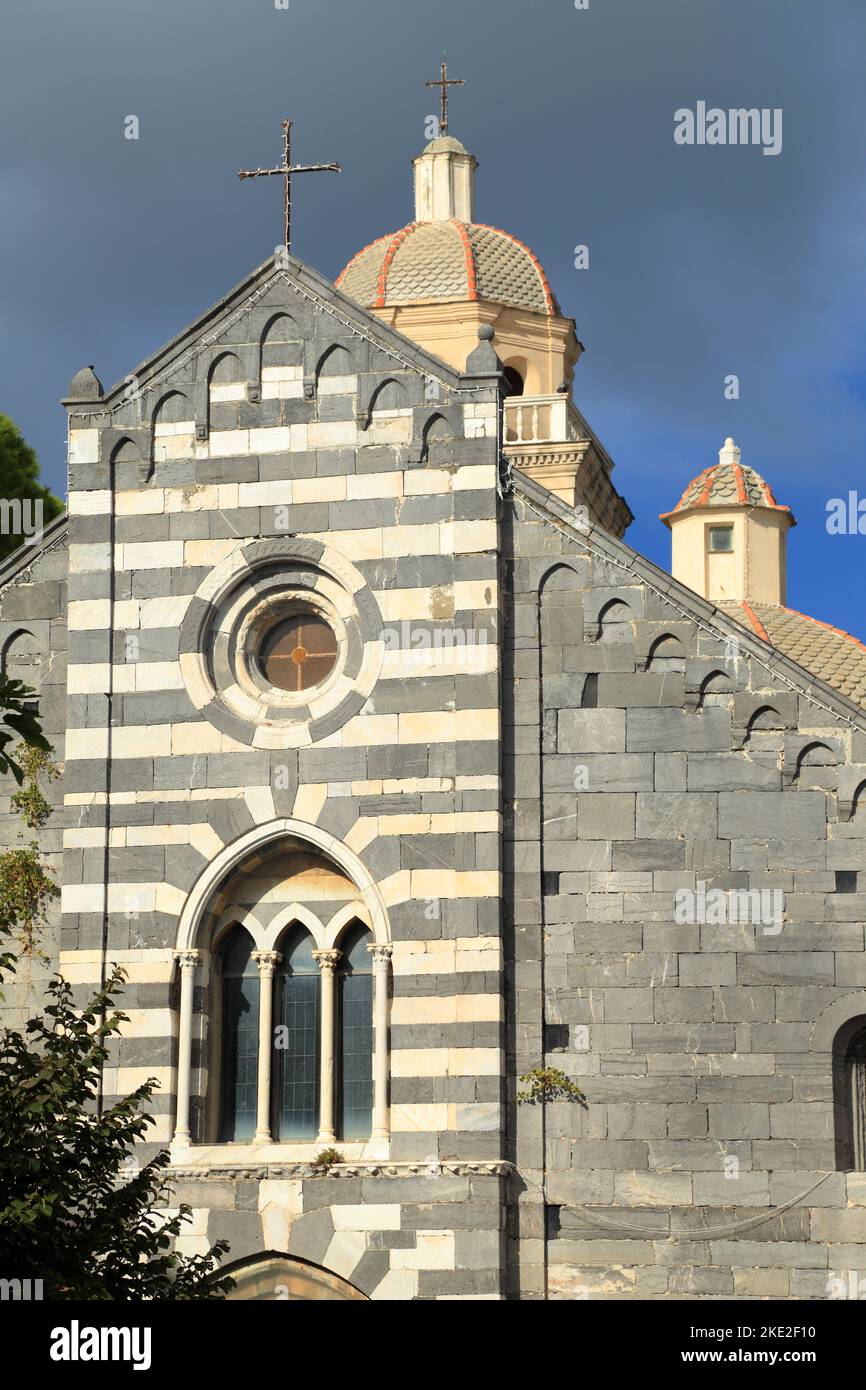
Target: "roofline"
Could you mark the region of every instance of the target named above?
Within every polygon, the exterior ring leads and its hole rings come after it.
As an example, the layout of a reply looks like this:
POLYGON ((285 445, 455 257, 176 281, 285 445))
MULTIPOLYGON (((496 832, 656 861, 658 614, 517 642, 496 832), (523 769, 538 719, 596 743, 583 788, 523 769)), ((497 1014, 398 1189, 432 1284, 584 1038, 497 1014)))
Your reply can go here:
POLYGON ((65 510, 42 529, 39 541, 34 545, 20 544, 0 565, 0 587, 4 587, 20 572, 30 567, 49 548, 55 544, 68 527, 68 514, 65 510))
POLYGON ((140 378, 143 387, 151 380, 210 326, 218 324, 221 315, 236 307, 258 287, 264 287, 269 279, 276 282, 283 279, 319 301, 332 307, 385 347, 399 354, 420 370, 435 372, 454 388, 458 387, 462 373, 383 321, 370 310, 338 289, 335 284, 296 258, 289 256, 286 264, 277 265, 271 256, 177 335, 164 344, 104 393, 99 400, 84 402, 68 398, 63 401, 72 416, 98 414, 118 405, 127 404, 129 376, 140 378))
POLYGON ((699 501, 684 507, 679 504, 668 512, 659 514, 659 519, 672 530, 670 518, 674 516, 681 517, 698 512, 710 514, 715 511, 739 510, 745 512, 782 512, 787 514, 790 527, 798 525, 791 508, 777 504, 771 507, 760 503, 750 503, 732 502, 716 503, 699 501))
POLYGON ((806 695, 814 690, 834 708, 830 711, 852 722, 853 715, 861 732, 866 732, 866 710, 796 662, 771 643, 763 640, 746 626, 659 568, 622 540, 616 538, 593 523, 583 523, 577 531, 575 511, 532 479, 515 471, 511 479, 513 493, 524 495, 532 504, 547 513, 551 524, 561 523, 575 529, 574 538, 652 584, 655 589, 677 601, 699 619, 709 623, 724 637, 732 628, 745 649, 752 650, 766 662, 768 650, 773 655, 774 666, 806 695))

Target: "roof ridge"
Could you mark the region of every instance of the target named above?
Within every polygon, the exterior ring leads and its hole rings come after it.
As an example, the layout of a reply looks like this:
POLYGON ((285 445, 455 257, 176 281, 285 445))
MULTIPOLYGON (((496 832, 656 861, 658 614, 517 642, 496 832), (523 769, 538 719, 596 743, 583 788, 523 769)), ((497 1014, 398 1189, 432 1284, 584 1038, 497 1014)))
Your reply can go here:
MULTIPOLYGON (((132 374, 139 378, 141 394, 147 395, 188 368, 205 343, 218 342, 233 321, 273 288, 285 286, 293 293, 316 304, 347 331, 361 333, 414 369, 427 375, 431 370, 458 389, 461 372, 436 354, 379 317, 369 305, 360 302, 304 262, 292 256, 286 266, 270 257, 248 277, 167 342, 163 344, 142 361, 132 374), (250 286, 257 282, 257 288, 250 296, 250 286)), ((108 390, 97 404, 67 402, 71 417, 109 419, 128 406, 128 374, 108 390)), ((118 422, 115 427, 123 429, 126 425, 118 422)))
POLYGON ((477 264, 474 250, 467 229, 468 225, 455 218, 449 221, 455 227, 462 241, 466 263, 467 279, 467 292, 469 300, 476 301, 478 297, 477 288, 477 264))
POLYGON ((733 471, 737 486, 738 503, 745 505, 749 502, 747 493, 743 467, 740 463, 733 463, 733 471))
POLYGON ((745 599, 741 601, 741 606, 758 635, 765 641, 773 645, 770 637, 765 627, 758 617, 750 603, 745 599))
POLYGON ((411 222, 393 234, 378 275, 376 297, 373 307, 385 307, 388 274, 398 249, 410 234, 419 224, 415 222, 411 222))

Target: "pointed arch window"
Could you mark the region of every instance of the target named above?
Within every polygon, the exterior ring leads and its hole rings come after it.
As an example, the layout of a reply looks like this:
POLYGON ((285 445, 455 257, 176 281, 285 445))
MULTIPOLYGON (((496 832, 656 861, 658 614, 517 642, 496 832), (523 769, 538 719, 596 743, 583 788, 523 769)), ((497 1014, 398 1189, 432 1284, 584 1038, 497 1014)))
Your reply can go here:
POLYGON ((238 925, 232 928, 226 936, 220 956, 221 1022, 221 1099, 218 1136, 222 1142, 242 1142, 253 1138, 256 1126, 256 1113, 260 984, 258 968, 253 956, 254 941, 246 929, 238 925))
POLYGON ((847 1146, 850 1165, 854 1170, 861 1172, 866 1171, 866 1020, 860 1019, 862 1025, 852 1038, 846 1051, 844 1071, 844 1083, 847 1106, 847 1146))
POLYGON ((295 928, 283 944, 281 964, 277 976, 277 1042, 274 1072, 274 1138, 281 1140, 315 1139, 319 1128, 321 983, 319 967, 313 954, 314 939, 304 928, 295 928))
POLYGON ((371 1130, 373 1106, 373 977, 371 956, 367 946, 373 941, 369 931, 360 923, 349 928, 341 942, 342 954, 338 969, 338 1032, 337 1065, 339 1082, 338 1099, 338 1137, 347 1140, 368 1136, 371 1130))
POLYGON ((314 935, 296 920, 275 944, 267 938, 259 950, 254 934, 235 919, 219 936, 211 954, 196 948, 175 950, 179 971, 177 1105, 173 1147, 196 1143, 262 1144, 296 1142, 321 1144, 389 1139, 389 1012, 391 943, 379 942, 361 918, 351 917, 335 946, 317 947, 314 935), (201 1092, 193 1090, 193 1056, 197 1014, 195 982, 197 968, 202 958, 207 965, 213 1026, 199 1035, 204 1042, 201 1092))

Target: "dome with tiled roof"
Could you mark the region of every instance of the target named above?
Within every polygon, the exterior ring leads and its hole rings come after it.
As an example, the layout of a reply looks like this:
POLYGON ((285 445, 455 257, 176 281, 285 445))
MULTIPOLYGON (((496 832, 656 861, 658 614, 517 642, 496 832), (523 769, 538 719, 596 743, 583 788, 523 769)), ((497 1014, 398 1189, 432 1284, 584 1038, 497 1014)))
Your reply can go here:
POLYGON ((550 316, 561 313, 543 268, 532 251, 509 232, 474 221, 474 177, 476 162, 459 140, 446 135, 430 142, 415 162, 416 218, 405 226, 372 242, 354 256, 335 281, 340 289, 366 307, 382 309, 435 302, 484 300, 550 316))
POLYGON ((481 224, 453 221, 415 222, 370 244, 355 256, 337 279, 337 286, 366 307, 384 307, 439 301, 484 299, 544 314, 555 314, 559 312, 545 272, 531 250, 507 232, 481 224))
POLYGON ((669 524, 670 517, 694 508, 711 507, 735 507, 739 506, 762 507, 790 513, 790 508, 781 505, 777 502, 769 485, 756 470, 740 463, 740 451, 729 437, 719 455, 719 463, 705 469, 691 480, 673 511, 661 514, 661 520, 669 524))

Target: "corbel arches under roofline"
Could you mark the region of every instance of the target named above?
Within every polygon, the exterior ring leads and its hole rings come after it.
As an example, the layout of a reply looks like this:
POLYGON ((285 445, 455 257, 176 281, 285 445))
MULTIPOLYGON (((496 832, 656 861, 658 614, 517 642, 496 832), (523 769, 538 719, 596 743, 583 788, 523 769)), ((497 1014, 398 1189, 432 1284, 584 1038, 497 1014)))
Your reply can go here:
MULTIPOLYGON (((355 853, 334 836, 317 826, 289 817, 282 817, 253 828, 224 847, 201 873, 189 893, 179 918, 175 946, 179 952, 194 949, 200 944, 198 938, 203 915, 212 895, 226 876, 239 867, 250 854, 279 839, 290 838, 317 850, 337 865, 357 887, 360 901, 348 905, 357 915, 360 904, 366 909, 366 924, 370 929, 377 944, 390 944, 390 927, 384 902, 369 871, 355 853)), ((340 909, 326 929, 329 937, 345 924, 340 920, 347 909, 340 909)))

